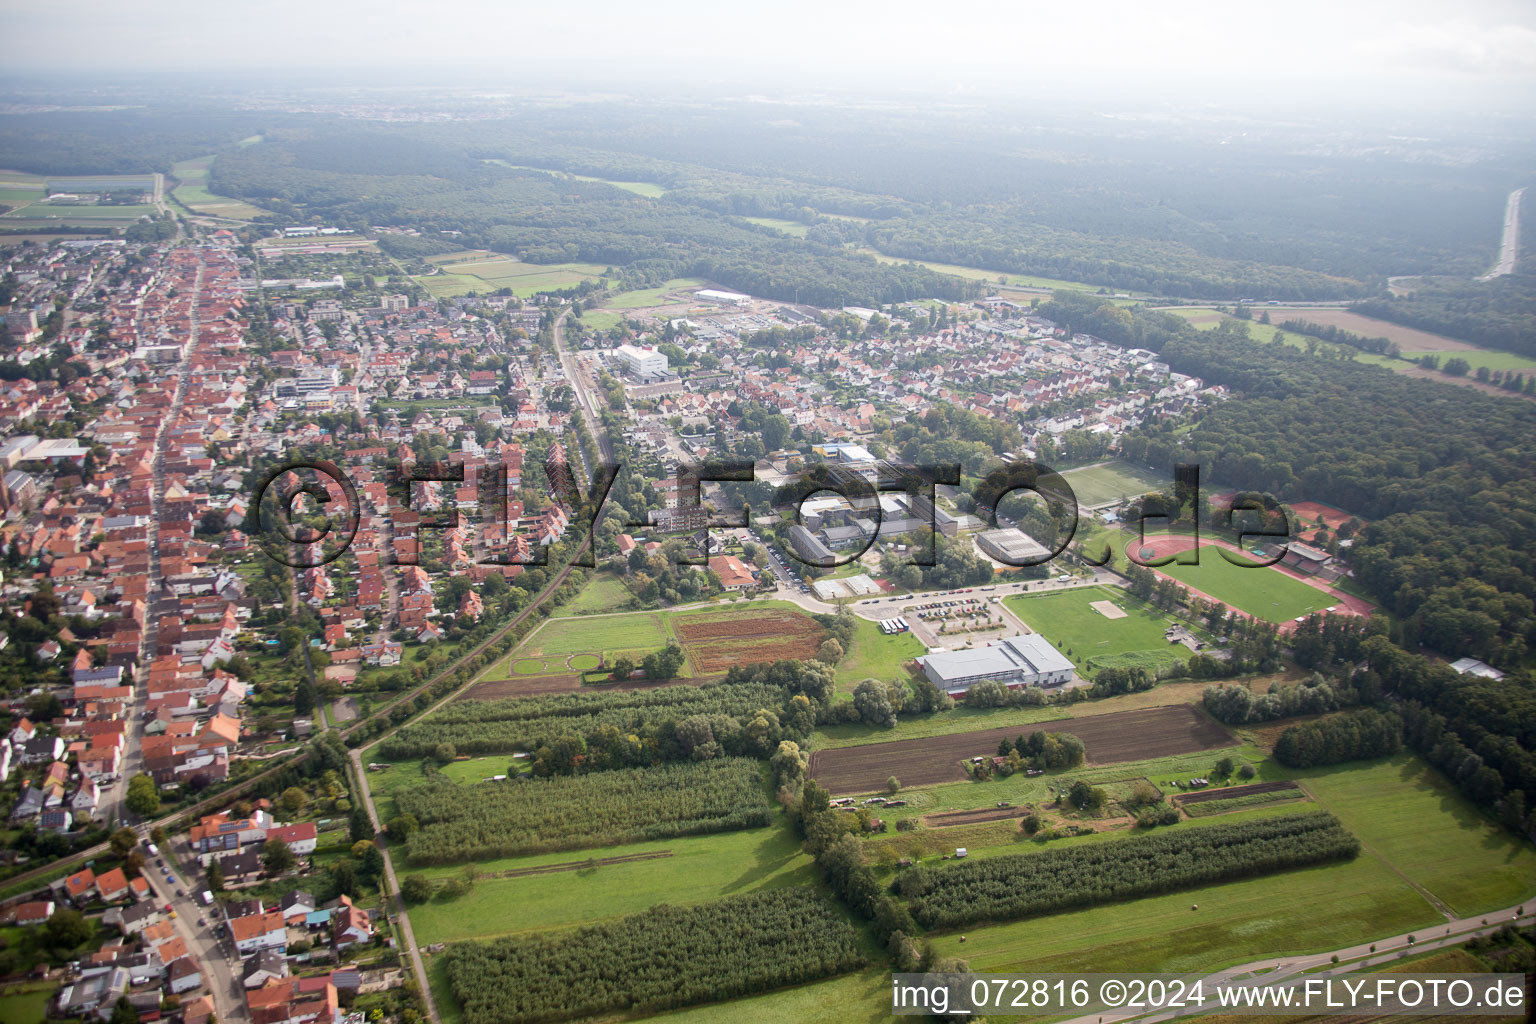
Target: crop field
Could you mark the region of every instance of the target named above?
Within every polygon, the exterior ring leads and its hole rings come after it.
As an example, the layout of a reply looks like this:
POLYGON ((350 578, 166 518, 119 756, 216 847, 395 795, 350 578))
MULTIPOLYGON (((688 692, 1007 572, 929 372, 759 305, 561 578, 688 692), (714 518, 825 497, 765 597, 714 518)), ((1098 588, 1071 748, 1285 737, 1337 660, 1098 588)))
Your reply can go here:
POLYGON ((1227 788, 1200 790, 1192 792, 1175 794, 1172 798, 1174 802, 1183 806, 1221 800, 1244 798, 1251 796, 1286 791, 1295 791, 1299 788, 1294 780, 1277 780, 1275 781, 1227 788))
POLYGON ((896 887, 918 922, 929 928, 948 929, 973 923, 1045 915, 1127 899, 1355 858, 1361 845, 1330 813, 1311 811, 1139 834, 1098 843, 1056 846, 1040 852, 966 861, 943 867, 922 866, 899 874, 896 887))
POLYGON ((396 791, 395 806, 420 821, 421 829, 408 840, 407 857, 411 866, 441 864, 606 845, 631 841, 739 830, 768 824, 768 806, 759 762, 746 757, 550 777, 525 782, 497 781, 464 785, 441 781, 396 791))
MULTIPOLYGON (((1001 287, 1009 287, 1036 290, 1059 290, 1097 291, 1099 286, 1087 283, 1042 277, 1035 275, 1009 273, 974 267, 942 263, 929 260, 910 260, 904 257, 891 256, 866 247, 861 249, 882 263, 897 264, 911 262, 935 271, 967 279, 989 282, 1001 287)), ((1106 296, 1105 302, 1116 301, 1106 296)))
POLYGON ((766 611, 738 617, 690 617, 677 619, 673 625, 696 673, 720 673, 734 666, 788 658, 804 660, 814 657, 825 635, 822 628, 803 614, 785 611, 766 611))
POLYGON ((1006 597, 1004 602, 1008 609, 1049 640, 1085 674, 1105 665, 1095 663, 1100 660, 1135 654, 1147 654, 1143 660, 1155 666, 1177 660, 1187 660, 1192 652, 1182 644, 1170 644, 1164 637, 1165 628, 1178 620, 1138 600, 1123 590, 1107 588, 1078 588, 1049 594, 1006 597), (1122 618, 1110 619, 1092 607, 1094 602, 1110 600, 1127 614, 1122 618))
POLYGON ((629 656, 636 661, 675 638, 689 655, 685 675, 720 674, 733 666, 787 658, 808 658, 814 656, 825 635, 823 629, 796 607, 782 602, 762 602, 743 607, 727 607, 680 612, 638 612, 614 615, 554 617, 544 623, 507 661, 486 676, 504 677, 508 670, 516 674, 519 663, 527 662, 526 672, 578 670, 587 662, 578 659, 583 655, 600 657, 604 665, 619 656, 629 656), (542 669, 531 664, 542 658, 542 669))
POLYGON ((1170 488, 1173 482, 1170 478, 1121 460, 1114 461, 1080 469, 1063 471, 1061 475, 1073 489, 1079 504, 1090 507, 1117 502, 1124 499, 1170 488))
POLYGON ((1237 740, 1223 727, 1186 704, 1171 707, 1109 714, 1035 727, 1006 726, 974 732, 814 751, 809 773, 835 794, 869 792, 882 789, 888 776, 895 775, 908 787, 966 780, 962 762, 973 756, 995 754, 999 740, 1045 728, 1049 731, 1070 732, 1085 743, 1088 764, 1109 764, 1237 745, 1237 740))
POLYGON ((486 944, 465 943, 452 946, 443 957, 448 982, 468 1024, 532 1024, 624 1010, 643 1014, 785 987, 857 969, 866 963, 859 936, 834 900, 808 886, 747 894, 688 908, 658 906, 636 915, 555 935, 519 936, 486 944))
MULTIPOLYGON (((637 913, 657 904, 690 905, 734 894, 812 883, 816 875, 810 858, 787 828, 770 828, 662 840, 594 849, 575 858, 591 857, 576 870, 534 875, 508 875, 574 859, 569 852, 480 861, 481 876, 471 895, 452 900, 436 899, 410 909, 413 927, 421 943, 488 937, 532 930, 550 930, 637 913), (630 858, 616 863, 601 863, 617 856, 630 858)), ((423 868, 420 873, 435 880, 457 878, 461 869, 453 866, 423 868)))

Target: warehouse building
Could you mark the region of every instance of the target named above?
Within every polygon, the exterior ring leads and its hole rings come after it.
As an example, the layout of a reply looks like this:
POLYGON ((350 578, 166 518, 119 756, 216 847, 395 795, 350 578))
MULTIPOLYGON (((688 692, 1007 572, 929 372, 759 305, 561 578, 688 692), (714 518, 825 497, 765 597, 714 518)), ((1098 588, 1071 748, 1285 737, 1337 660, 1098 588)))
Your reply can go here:
POLYGON ((1049 560, 1051 551, 1018 528, 1001 528, 985 531, 977 535, 977 543, 983 553, 996 561, 1013 566, 1033 565, 1049 560))
POLYGON ((1073 677, 1075 667, 1040 634, 1009 636, 987 647, 952 651, 936 651, 916 659, 931 682, 951 695, 962 694, 973 684, 985 679, 992 679, 1011 687, 1034 686, 1056 686, 1069 682, 1073 677))

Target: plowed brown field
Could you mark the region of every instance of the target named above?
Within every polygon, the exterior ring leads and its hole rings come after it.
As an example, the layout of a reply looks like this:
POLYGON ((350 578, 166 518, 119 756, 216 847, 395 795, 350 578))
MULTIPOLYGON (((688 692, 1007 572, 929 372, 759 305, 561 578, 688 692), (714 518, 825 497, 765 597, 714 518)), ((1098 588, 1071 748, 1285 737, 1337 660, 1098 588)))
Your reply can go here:
POLYGON ((815 656, 825 636, 825 631, 806 615, 781 610, 750 611, 730 617, 710 618, 680 617, 674 621, 674 629, 689 658, 695 673, 719 673, 738 665, 746 665, 786 658, 804 660, 815 656))
POLYGON ((1040 730, 1072 733, 1084 742, 1088 763, 1097 765, 1148 759, 1234 745, 1238 742, 1229 731, 1188 704, 1053 721, 1033 726, 1012 726, 980 731, 815 751, 810 760, 810 774, 836 795, 882 790, 892 774, 908 787, 966 780, 963 763, 972 756, 995 754, 999 740, 1040 730))

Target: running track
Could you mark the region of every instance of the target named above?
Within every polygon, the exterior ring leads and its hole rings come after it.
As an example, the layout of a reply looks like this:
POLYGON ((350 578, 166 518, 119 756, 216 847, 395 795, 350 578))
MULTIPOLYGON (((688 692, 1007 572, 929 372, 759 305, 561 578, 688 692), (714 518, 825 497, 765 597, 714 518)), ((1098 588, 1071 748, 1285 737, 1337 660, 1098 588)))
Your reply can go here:
MULTIPOLYGON (((1318 590, 1334 598, 1337 603, 1330 611, 1341 614, 1369 616, 1376 607, 1369 602, 1348 594, 1318 579, 1308 576, 1286 566, 1277 564, 1270 568, 1318 590)), ((1192 549, 1197 541, 1194 537, 1185 535, 1148 538, 1145 545, 1132 541, 1125 545, 1126 558, 1133 564, 1139 564, 1138 553, 1143 547, 1152 549, 1153 554, 1148 558, 1157 559, 1192 549)), ((1245 553, 1237 546, 1224 540, 1213 538, 1200 538, 1200 547, 1219 546, 1240 555, 1245 553)), ((1206 601, 1219 601, 1215 597, 1192 588, 1152 567, 1159 576, 1172 579, 1206 601)), ((1295 622, 1289 620, 1279 625, 1282 633, 1295 629, 1295 622)), ((1254 617, 1226 602, 1218 602, 1245 617, 1254 617)))

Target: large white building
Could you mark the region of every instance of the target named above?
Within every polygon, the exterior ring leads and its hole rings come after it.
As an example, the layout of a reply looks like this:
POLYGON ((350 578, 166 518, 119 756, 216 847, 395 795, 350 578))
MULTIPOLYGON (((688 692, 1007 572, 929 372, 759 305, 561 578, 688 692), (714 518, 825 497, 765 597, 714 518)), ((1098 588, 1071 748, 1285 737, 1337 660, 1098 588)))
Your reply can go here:
POLYGON ((650 380, 665 375, 668 370, 668 360, 666 355, 652 348, 647 348, 624 344, 614 350, 615 357, 634 375, 643 380, 650 380))
POLYGON ((1011 687, 1030 686, 1056 686, 1071 681, 1075 667, 1040 634, 1006 637, 986 647, 929 653, 917 659, 930 681, 952 695, 964 693, 974 683, 987 679, 995 680, 1011 687))

